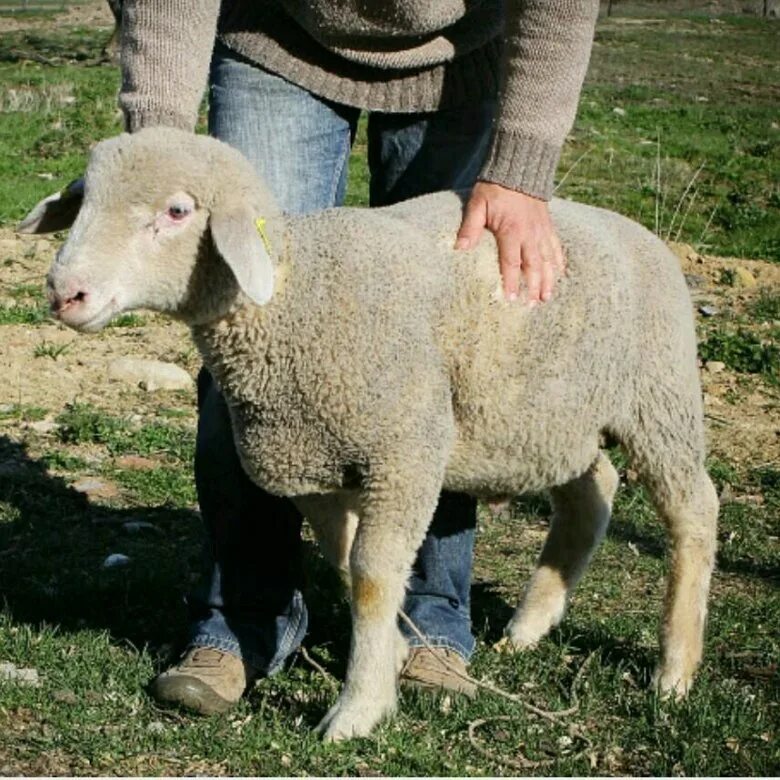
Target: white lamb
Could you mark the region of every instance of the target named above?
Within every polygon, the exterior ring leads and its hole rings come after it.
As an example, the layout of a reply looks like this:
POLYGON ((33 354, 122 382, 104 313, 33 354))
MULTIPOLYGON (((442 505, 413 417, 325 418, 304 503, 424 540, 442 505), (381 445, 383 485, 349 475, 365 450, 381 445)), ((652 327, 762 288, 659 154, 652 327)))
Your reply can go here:
MULTIPOLYGON (((331 560, 348 571, 352 589, 353 635, 345 687, 319 727, 328 740, 363 735, 396 706, 398 613, 413 558, 425 534, 442 488, 489 498, 549 489, 555 513, 538 566, 506 632, 514 648, 532 646, 562 619, 567 599, 606 529, 619 477, 598 446, 603 433, 622 443, 670 531, 671 561, 657 681, 659 691, 681 695, 687 691, 701 657, 709 580, 715 556, 718 500, 704 468, 704 437, 692 309, 678 262, 661 241, 639 225, 610 212, 558 199, 550 207, 568 258, 568 276, 559 282, 554 301, 534 309, 502 300, 494 241, 486 237, 474 252, 452 250, 463 202, 455 193, 433 194, 384 209, 335 209, 300 217, 282 216, 242 155, 218 141, 169 129, 150 129, 100 143, 91 154, 80 211, 47 279, 53 312, 77 330, 97 331, 118 313, 141 306, 166 312, 189 323, 203 359, 227 398, 242 466, 256 483, 274 493, 293 497, 314 525, 331 560)), ((73 191, 37 206, 22 226, 29 232, 56 228, 72 220, 80 193, 73 191)))

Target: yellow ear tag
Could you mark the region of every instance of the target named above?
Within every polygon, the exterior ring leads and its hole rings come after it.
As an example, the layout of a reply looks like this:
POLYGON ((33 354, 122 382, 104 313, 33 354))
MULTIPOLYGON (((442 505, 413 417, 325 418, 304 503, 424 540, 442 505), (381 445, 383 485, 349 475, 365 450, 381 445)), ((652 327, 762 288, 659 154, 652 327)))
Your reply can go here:
POLYGON ((266 251, 270 254, 271 250, 270 242, 266 230, 266 218, 260 217, 255 220, 255 225, 258 233, 265 247, 266 251))

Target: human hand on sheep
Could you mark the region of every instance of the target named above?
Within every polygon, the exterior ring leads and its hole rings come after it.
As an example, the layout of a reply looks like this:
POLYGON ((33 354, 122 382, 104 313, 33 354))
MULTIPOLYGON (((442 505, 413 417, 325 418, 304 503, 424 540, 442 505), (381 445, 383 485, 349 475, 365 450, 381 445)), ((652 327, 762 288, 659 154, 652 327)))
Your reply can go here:
POLYGON ((527 301, 530 306, 551 299, 556 281, 564 271, 565 265, 564 253, 551 219, 547 202, 492 182, 481 181, 476 184, 466 207, 456 243, 456 249, 469 249, 476 246, 485 228, 493 233, 496 240, 505 296, 510 301, 519 298, 521 277, 525 280, 527 301))

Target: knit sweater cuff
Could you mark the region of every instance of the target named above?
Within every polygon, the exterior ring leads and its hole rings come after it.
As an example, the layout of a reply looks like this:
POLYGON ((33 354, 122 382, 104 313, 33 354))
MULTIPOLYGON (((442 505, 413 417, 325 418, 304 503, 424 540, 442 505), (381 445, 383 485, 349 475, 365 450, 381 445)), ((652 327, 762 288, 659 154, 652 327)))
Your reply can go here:
POLYGON ((478 179, 493 182, 544 200, 549 200, 552 196, 554 185, 554 178, 561 151, 560 147, 537 139, 525 137, 509 132, 497 130, 490 151, 478 179))
POLYGON ((172 127, 192 132, 194 128, 194 124, 191 119, 175 112, 152 108, 126 108, 125 113, 125 131, 132 133, 147 127, 156 126, 172 127))

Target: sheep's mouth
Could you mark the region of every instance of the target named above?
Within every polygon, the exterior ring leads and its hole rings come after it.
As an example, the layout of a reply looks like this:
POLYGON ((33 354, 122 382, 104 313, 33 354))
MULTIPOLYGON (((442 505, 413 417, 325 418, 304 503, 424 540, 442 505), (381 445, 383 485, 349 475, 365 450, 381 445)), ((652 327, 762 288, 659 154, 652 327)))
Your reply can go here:
POLYGON ((92 333, 102 330, 119 310, 116 300, 112 297, 102 308, 83 319, 74 313, 67 311, 62 312, 57 316, 61 321, 69 327, 81 332, 92 333))

